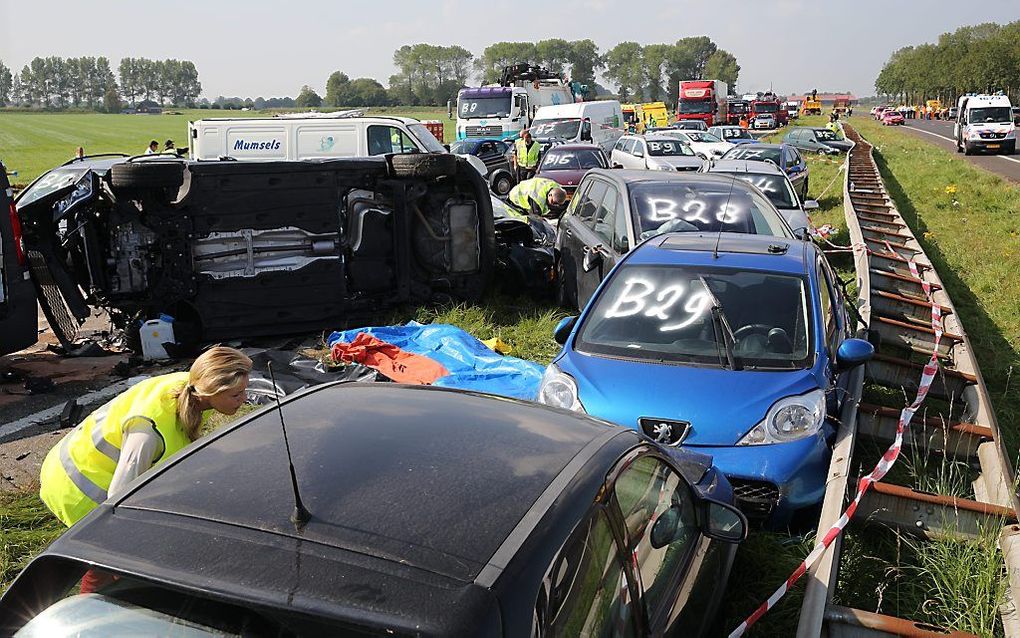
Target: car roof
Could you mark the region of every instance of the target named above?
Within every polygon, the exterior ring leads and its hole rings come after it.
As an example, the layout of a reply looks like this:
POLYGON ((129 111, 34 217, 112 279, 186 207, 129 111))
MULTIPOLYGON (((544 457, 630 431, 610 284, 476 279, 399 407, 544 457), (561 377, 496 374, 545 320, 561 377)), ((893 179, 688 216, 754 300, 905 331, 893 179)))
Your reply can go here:
MULTIPOLYGON (((665 134, 654 132, 656 133, 646 133, 643 137, 646 141, 667 141, 675 143, 677 142, 677 139, 673 136, 665 134)), ((641 137, 643 136, 634 136, 637 137, 641 137)))
POLYGON ((625 185, 643 183, 662 183, 666 182, 687 183, 698 183, 713 182, 726 185, 733 183, 737 186, 742 188, 746 187, 746 182, 724 174, 692 173, 665 171, 654 171, 638 169, 590 169, 585 177, 596 175, 614 182, 620 185, 625 185))
POLYGON ((597 151, 602 151, 601 147, 593 144, 560 144, 558 145, 552 146, 545 152, 547 153, 557 151, 578 151, 582 150, 597 151))
POLYGON ((757 174, 778 175, 785 176, 785 174, 780 168, 770 161, 746 160, 742 159, 721 159, 715 161, 709 168, 709 173, 746 173, 757 174))
POLYGON ((811 242, 765 235, 723 232, 673 232, 654 237, 642 243, 628 256, 626 263, 630 265, 683 265, 717 267, 801 275, 809 273, 813 264, 816 250, 811 242))
MULTIPOLYGON (((301 497, 313 517, 299 534, 304 541, 354 551, 468 583, 474 579, 566 466, 591 443, 616 430, 614 426, 531 403, 445 389, 387 384, 335 384, 318 386, 282 404, 301 497)), ((289 518, 293 501, 278 413, 272 409, 260 412, 192 450, 121 500, 119 508, 151 510, 275 534, 294 534, 289 518)))

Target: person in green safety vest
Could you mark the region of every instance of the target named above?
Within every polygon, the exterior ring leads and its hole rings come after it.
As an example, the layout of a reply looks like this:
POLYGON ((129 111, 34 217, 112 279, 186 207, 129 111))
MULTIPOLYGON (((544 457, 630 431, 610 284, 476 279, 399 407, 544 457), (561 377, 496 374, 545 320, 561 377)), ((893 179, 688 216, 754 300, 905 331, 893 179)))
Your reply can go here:
POLYGON ((520 134, 519 138, 514 145, 513 161, 518 183, 534 177, 538 167, 540 152, 540 144, 532 138, 530 131, 527 129, 523 129, 520 134))
POLYGON ((568 204, 566 193, 558 183, 546 178, 536 177, 519 183, 509 192, 507 202, 511 211, 522 216, 533 214, 544 217, 558 217, 566 208, 568 204))
MULTIPOLYGON (((142 380, 94 411, 68 433, 49 451, 41 467, 40 498, 61 522, 70 527, 109 498, 117 496, 140 474, 163 462, 198 438, 202 426, 213 412, 229 415, 235 414, 247 398, 246 392, 252 361, 248 356, 233 348, 217 346, 206 351, 195 360, 189 371, 161 375, 142 380)), ((91 570, 82 578, 81 593, 93 592, 112 581, 111 575, 91 570)))

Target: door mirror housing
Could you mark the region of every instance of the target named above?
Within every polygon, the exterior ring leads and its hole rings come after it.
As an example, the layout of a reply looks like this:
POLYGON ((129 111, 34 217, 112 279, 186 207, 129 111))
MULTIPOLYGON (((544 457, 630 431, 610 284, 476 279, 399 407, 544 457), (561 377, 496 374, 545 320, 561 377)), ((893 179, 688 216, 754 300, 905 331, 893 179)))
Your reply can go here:
POLYGON ((748 528, 747 518, 736 508, 727 504, 711 500, 704 500, 702 531, 708 538, 733 543, 738 543, 746 539, 748 528))
POLYGON ((564 345, 577 322, 578 316, 574 315, 574 316, 565 317, 558 323, 553 332, 554 340, 560 345, 564 345))
POLYGON ((865 340, 856 338, 851 338, 842 342, 837 349, 836 356, 836 366, 837 370, 848 370, 864 363, 871 359, 874 353, 874 346, 869 342, 865 340))
POLYGON ((584 272, 589 272, 591 271, 602 262, 603 257, 599 247, 591 247, 585 249, 582 265, 584 272))

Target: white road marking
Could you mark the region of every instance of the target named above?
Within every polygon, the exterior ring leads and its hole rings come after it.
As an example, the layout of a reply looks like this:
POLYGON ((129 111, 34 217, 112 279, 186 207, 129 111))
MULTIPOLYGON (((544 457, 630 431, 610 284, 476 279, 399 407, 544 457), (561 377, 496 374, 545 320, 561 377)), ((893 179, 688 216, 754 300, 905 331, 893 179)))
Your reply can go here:
MULTIPOLYGON (((12 422, 0 425, 0 441, 8 436, 33 426, 40 425, 59 418, 66 402, 50 407, 33 414, 12 422)), ((77 399, 79 404, 84 406, 108 399, 139 382, 150 377, 149 374, 126 379, 82 396, 77 399)))
MULTIPOLYGON (((956 145, 956 140, 918 127, 909 126, 910 129, 934 136, 950 142, 956 145)), ((1020 160, 1003 155, 994 155, 990 157, 997 157, 1004 160, 1020 164, 1020 160)))

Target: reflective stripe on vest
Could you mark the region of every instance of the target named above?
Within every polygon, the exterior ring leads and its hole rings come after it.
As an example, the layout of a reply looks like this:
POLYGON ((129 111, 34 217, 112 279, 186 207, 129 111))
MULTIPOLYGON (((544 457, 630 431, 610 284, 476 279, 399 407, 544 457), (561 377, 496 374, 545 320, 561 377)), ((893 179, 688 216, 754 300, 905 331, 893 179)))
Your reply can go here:
POLYGON ((535 201, 543 215, 549 212, 547 197, 549 192, 555 188, 559 187, 558 183, 552 180, 540 177, 536 177, 520 183, 514 187, 508 197, 511 202, 529 212, 531 207, 529 199, 535 201))
POLYGON ((59 445, 59 450, 61 465, 70 480, 80 491, 97 504, 99 504, 107 500, 107 491, 94 483, 79 470, 70 456, 69 449, 71 437, 67 435, 59 445))

